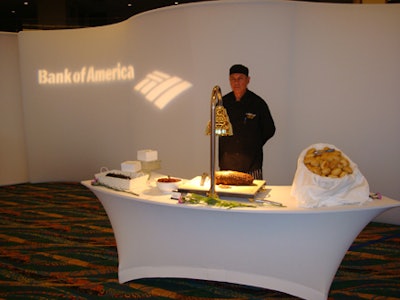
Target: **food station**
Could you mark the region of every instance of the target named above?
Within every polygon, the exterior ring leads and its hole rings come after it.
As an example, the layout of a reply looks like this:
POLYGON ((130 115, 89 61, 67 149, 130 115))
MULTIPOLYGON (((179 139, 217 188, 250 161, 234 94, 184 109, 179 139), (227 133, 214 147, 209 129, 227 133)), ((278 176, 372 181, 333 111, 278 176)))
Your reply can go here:
POLYGON ((95 179, 81 182, 99 198, 107 213, 115 235, 119 259, 118 274, 120 283, 141 278, 158 277, 177 277, 221 281, 255 286, 279 291, 307 299, 327 299, 331 283, 346 252, 356 237, 369 222, 381 213, 391 208, 400 206, 399 202, 383 196, 370 196, 368 184, 353 162, 333 145, 314 144, 299 155, 298 168, 292 186, 270 186, 263 180, 255 180, 240 172, 215 170, 216 135, 229 133, 230 129, 225 119, 220 90, 217 86, 212 92, 211 103, 211 120, 207 128, 210 135, 210 173, 199 175, 191 179, 178 178, 156 173, 160 166, 157 150, 139 150, 138 161, 121 163, 121 170, 105 171, 95 175, 95 179))
POLYGON ((331 283, 348 248, 364 227, 375 217, 386 210, 399 205, 398 201, 384 197, 370 201, 362 205, 345 205, 332 207, 308 208, 299 207, 295 198, 291 194, 291 186, 268 186, 260 197, 269 201, 254 202, 245 201, 245 205, 237 207, 210 205, 202 203, 195 204, 172 199, 172 193, 161 192, 157 187, 157 174, 149 180, 137 179, 138 183, 133 190, 136 195, 93 184, 91 180, 82 182, 98 197, 108 214, 116 240, 119 261, 118 276, 121 283, 141 278, 158 277, 172 277, 189 278, 229 282, 267 288, 280 291, 306 299, 327 299, 331 283))

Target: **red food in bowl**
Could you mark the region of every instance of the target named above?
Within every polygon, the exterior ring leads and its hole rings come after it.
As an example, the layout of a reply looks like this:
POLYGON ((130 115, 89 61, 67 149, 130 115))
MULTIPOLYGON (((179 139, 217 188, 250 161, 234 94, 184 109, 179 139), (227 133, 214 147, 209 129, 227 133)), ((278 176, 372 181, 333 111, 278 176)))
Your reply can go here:
POLYGON ((164 178, 159 178, 156 183, 159 190, 164 193, 169 193, 177 189, 180 184, 181 184, 182 180, 178 178, 168 177, 162 177, 164 178))
POLYGON ((160 178, 156 181, 161 182, 170 183, 177 182, 181 181, 181 179, 169 177, 167 178, 160 178))

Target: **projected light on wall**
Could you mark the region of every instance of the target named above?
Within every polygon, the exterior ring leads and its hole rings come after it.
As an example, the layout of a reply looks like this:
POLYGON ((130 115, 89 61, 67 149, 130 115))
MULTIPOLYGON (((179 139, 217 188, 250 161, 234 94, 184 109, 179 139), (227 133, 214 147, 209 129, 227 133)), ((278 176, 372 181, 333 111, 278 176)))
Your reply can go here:
POLYGON ((133 65, 124 65, 119 62, 113 66, 106 68, 99 68, 92 66, 83 66, 75 70, 72 70, 67 67, 56 72, 45 69, 39 69, 37 73, 38 83, 40 85, 60 85, 81 84, 104 83, 123 81, 129 81, 134 80, 135 74, 133 65))
POLYGON ((139 92, 144 95, 147 100, 154 103, 154 105, 160 109, 162 109, 170 102, 180 94, 191 87, 192 84, 176 76, 172 76, 170 75, 156 70, 149 74, 134 87, 134 90, 139 92))

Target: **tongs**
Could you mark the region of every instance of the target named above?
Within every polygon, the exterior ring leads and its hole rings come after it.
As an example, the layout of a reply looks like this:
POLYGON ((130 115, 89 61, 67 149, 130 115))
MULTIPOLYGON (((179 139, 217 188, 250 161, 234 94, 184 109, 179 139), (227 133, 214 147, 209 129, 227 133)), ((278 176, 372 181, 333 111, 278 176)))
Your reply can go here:
POLYGON ((286 207, 286 206, 279 202, 274 201, 265 199, 266 198, 270 196, 269 191, 270 193, 270 189, 266 189, 268 188, 264 185, 263 185, 260 190, 261 190, 261 194, 263 194, 263 196, 258 198, 249 198, 249 201, 252 202, 261 203, 259 204, 265 205, 263 204, 279 207, 286 207))
POLYGON ((254 202, 264 204, 268 204, 272 206, 282 207, 286 207, 286 206, 279 202, 263 199, 255 199, 255 200, 253 199, 254 202))
POLYGON ((208 173, 204 172, 201 177, 200 184, 200 186, 204 186, 206 180, 208 176, 208 173))

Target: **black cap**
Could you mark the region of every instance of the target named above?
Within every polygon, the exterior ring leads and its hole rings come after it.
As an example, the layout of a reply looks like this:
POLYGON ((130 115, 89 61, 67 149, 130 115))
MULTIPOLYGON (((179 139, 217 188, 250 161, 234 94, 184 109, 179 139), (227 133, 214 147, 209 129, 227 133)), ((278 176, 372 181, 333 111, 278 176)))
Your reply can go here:
POLYGON ((248 76, 249 72, 248 68, 245 66, 240 64, 236 64, 234 65, 230 68, 229 73, 230 75, 234 73, 240 73, 245 75, 248 76))

